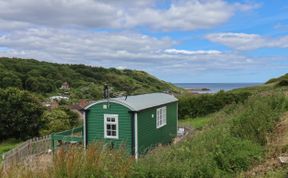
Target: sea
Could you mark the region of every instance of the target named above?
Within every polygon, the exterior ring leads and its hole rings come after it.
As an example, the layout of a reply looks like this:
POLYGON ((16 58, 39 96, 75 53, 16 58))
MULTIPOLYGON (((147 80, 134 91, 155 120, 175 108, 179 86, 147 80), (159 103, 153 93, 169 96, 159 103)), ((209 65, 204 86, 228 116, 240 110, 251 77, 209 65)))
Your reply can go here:
POLYGON ((216 93, 220 91, 221 90, 227 91, 240 88, 256 86, 263 84, 261 83, 174 83, 174 85, 175 85, 182 88, 191 90, 191 92, 196 93, 216 93), (203 89, 210 89, 208 90, 201 90, 203 89))

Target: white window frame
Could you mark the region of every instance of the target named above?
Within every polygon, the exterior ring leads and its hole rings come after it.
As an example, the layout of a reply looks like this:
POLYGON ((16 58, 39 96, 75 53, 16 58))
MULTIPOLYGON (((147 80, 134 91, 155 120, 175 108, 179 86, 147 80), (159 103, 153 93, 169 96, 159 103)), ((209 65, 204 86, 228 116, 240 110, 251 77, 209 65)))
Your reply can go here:
POLYGON ((114 139, 118 139, 119 137, 119 130, 118 115, 116 114, 104 114, 104 138, 114 139), (114 136, 111 135, 107 135, 107 124, 115 124, 116 126, 116 135, 114 136), (115 122, 109 121, 107 121, 107 119, 108 117, 116 119, 115 120, 115 122))
POLYGON ((166 125, 167 123, 167 108, 165 105, 164 107, 158 108, 156 111, 156 127, 157 129, 162 127, 166 125))

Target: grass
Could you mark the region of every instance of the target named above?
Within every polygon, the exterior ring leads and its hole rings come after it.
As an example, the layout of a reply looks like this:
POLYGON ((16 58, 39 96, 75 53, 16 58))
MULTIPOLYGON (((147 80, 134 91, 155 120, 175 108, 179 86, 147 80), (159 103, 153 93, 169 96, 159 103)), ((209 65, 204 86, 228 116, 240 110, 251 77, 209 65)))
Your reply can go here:
POLYGON ((179 125, 180 127, 184 127, 186 126, 191 127, 195 129, 200 129, 202 128, 209 123, 210 120, 213 119, 213 116, 205 116, 207 117, 203 117, 191 118, 187 119, 179 120, 179 125))
POLYGON ((0 154, 2 154, 12 149, 18 144, 22 141, 20 141, 15 139, 8 139, 0 143, 0 154))
MULTIPOLYGON (((136 162, 123 150, 103 150, 102 146, 92 145, 84 154, 82 150, 70 150, 67 152, 59 152, 53 160, 53 165, 46 170, 37 172, 29 171, 13 167, 6 177, 90 177, 164 177, 229 177, 239 177, 240 174, 248 170, 253 166, 264 160, 267 149, 267 138, 274 130, 275 126, 279 121, 282 114, 288 111, 288 100, 284 95, 271 93, 267 94, 265 93, 251 97, 243 104, 235 104, 225 108, 217 113, 206 117, 181 121, 180 124, 189 125, 202 129, 187 138, 178 144, 157 147, 146 155, 142 157, 136 162)), ((279 171, 269 173, 273 176, 280 176, 286 173, 279 170, 279 171)))

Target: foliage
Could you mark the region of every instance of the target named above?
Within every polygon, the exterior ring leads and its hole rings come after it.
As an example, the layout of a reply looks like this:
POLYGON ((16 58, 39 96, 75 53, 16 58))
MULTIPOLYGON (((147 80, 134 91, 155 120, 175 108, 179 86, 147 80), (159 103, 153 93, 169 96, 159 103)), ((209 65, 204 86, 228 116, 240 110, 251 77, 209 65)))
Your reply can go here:
POLYGON ((251 93, 245 92, 237 92, 237 93, 221 91, 215 94, 192 95, 185 95, 179 98, 179 117, 180 119, 187 118, 192 118, 204 116, 211 113, 218 111, 227 105, 234 103, 239 103, 243 102, 247 99, 250 94, 251 93))
POLYGON ((30 93, 26 91, 22 91, 18 89, 14 88, 9 88, 5 89, 0 89, 0 141, 8 138, 25 139, 30 138, 28 137, 38 136, 41 125, 40 118, 44 110, 39 100, 35 96, 30 93))
POLYGON ((115 92, 121 91, 130 94, 136 94, 169 90, 174 92, 178 92, 181 90, 173 85, 160 80, 142 71, 130 70, 118 70, 114 68, 106 69, 106 68, 81 65, 57 64, 45 62, 41 62, 29 59, 5 58, 0 58, 0 64, 1 68, 0 77, 0 88, 5 88, 11 86, 42 94, 61 92, 60 87, 64 82, 68 82, 71 88, 71 92, 77 99, 82 98, 96 99, 101 97, 102 90, 100 87, 106 83, 113 88, 115 92))
POLYGON ((288 79, 282 79, 284 80, 280 80, 276 85, 278 87, 288 86, 288 79))
POLYGON ((277 78, 273 78, 267 81, 266 84, 269 84, 278 82, 282 80, 287 80, 288 78, 288 73, 284 75, 277 78))
POLYGON ((287 99, 282 95, 269 95, 250 97, 244 104, 232 105, 212 116, 214 117, 204 129, 197 134, 180 144, 167 147, 161 147, 154 150, 148 155, 141 159, 135 166, 135 172, 136 176, 145 177, 236 177, 236 174, 246 170, 257 161, 263 159, 265 148, 265 141, 262 145, 263 138, 268 136, 272 131, 280 117, 280 114, 287 110, 287 99), (241 128, 240 132, 245 134, 244 136, 240 135, 235 135, 235 128, 241 128), (253 137, 256 129, 260 135, 265 137, 253 137), (252 130, 251 124, 256 127, 252 130), (251 106, 258 109, 252 110, 251 106), (257 122, 262 119, 262 123, 257 122), (255 117, 259 114, 260 118, 255 117), (271 112, 277 112, 272 115, 271 112), (260 129, 261 127, 265 127, 265 129, 260 129), (248 137, 245 135, 252 135, 248 137), (243 117, 244 115, 249 118, 243 117))
POLYGON ((270 96, 265 96, 259 95, 252 97, 249 101, 245 103, 245 108, 236 118, 232 127, 232 132, 235 136, 248 139, 263 145, 267 144, 266 142, 267 133, 271 132, 277 122, 279 121, 280 115, 282 113, 288 109, 288 102, 286 98, 281 94, 274 94, 270 96))
POLYGON ((15 147, 15 146, 21 142, 20 140, 14 139, 8 139, 2 142, 0 142, 0 155, 3 153, 8 151, 15 147))
POLYGON ((32 171, 31 167, 26 167, 16 166, 12 169, 9 169, 4 175, 4 171, 1 172, 1 167, 0 170, 0 177, 1 175, 5 178, 14 177, 24 177, 51 178, 49 177, 58 178, 88 178, 105 177, 109 178, 118 177, 116 178, 132 177, 132 167, 135 162, 133 158, 132 158, 125 152, 124 148, 117 150, 104 149, 104 143, 99 143, 94 145, 89 145, 88 149, 83 153, 83 148, 71 147, 67 152, 62 149, 58 150, 54 156, 53 160, 53 164, 49 166, 46 170, 35 169, 32 171))
POLYGON ((30 175, 27 177, 193 177, 235 177, 242 172, 248 170, 250 167, 263 159, 265 154, 265 142, 262 142, 264 137, 269 135, 277 123, 281 114, 287 110, 287 99, 284 95, 278 94, 263 94, 247 98, 249 99, 243 103, 234 104, 227 106, 219 112, 208 117, 213 117, 206 126, 181 142, 177 144, 166 146, 161 146, 150 151, 147 155, 143 156, 136 162, 123 150, 117 150, 103 149, 103 146, 96 147, 92 145, 86 152, 86 157, 81 150, 73 149, 66 152, 60 151, 54 159, 53 165, 43 172, 31 171, 24 171, 15 166, 9 173, 10 177, 24 177, 30 175), (259 123, 260 119, 263 123, 259 123), (242 134, 234 134, 238 132, 242 134))
POLYGON ((71 128, 79 125, 79 118, 78 114, 68 109, 64 108, 58 108, 51 111, 45 111, 42 117, 42 120, 44 124, 44 126, 41 130, 41 135, 47 135, 54 132, 57 132, 70 129, 71 128))
POLYGON ((188 126, 188 127, 190 126, 195 129, 200 129, 207 125, 213 118, 213 116, 204 116, 206 117, 201 117, 193 118, 183 119, 179 121, 179 126, 182 127, 188 126))

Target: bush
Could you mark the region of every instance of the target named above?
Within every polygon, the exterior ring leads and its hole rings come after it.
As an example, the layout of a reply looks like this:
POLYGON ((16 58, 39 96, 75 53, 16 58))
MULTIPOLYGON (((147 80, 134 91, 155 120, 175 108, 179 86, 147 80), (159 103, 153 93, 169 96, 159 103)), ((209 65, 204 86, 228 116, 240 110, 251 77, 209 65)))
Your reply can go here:
POLYGON ((258 95, 253 97, 245 103, 245 109, 234 119, 232 129, 232 133, 236 136, 242 138, 248 139, 258 143, 262 145, 265 145, 267 141, 266 138, 268 133, 272 132, 275 125, 279 120, 281 113, 287 110, 288 106, 288 102, 284 95, 280 94, 268 96, 260 96, 258 95))
POLYGON ((246 92, 240 92, 236 93, 220 91, 221 92, 219 92, 215 94, 211 94, 197 95, 198 96, 192 95, 184 96, 179 98, 179 117, 180 119, 189 118, 194 118, 204 116, 211 113, 218 111, 228 105, 234 103, 243 103, 250 95, 250 93, 246 92))
POLYGON ((13 138, 25 140, 25 139, 39 135, 39 131, 41 127, 41 123, 40 118, 44 110, 44 109, 41 105, 40 101, 35 96, 30 93, 26 91, 22 91, 18 89, 14 88, 9 88, 5 89, 0 89, 0 141, 9 138, 13 138))
POLYGON ((277 87, 281 87, 288 86, 288 79, 284 79, 280 81, 279 81, 276 86, 277 87))
POLYGON ((50 134, 54 132, 57 132, 67 130, 79 125, 79 118, 78 114, 65 108, 58 108, 51 111, 46 111, 41 118, 44 124, 44 126, 41 130, 41 135, 45 135, 50 134))

